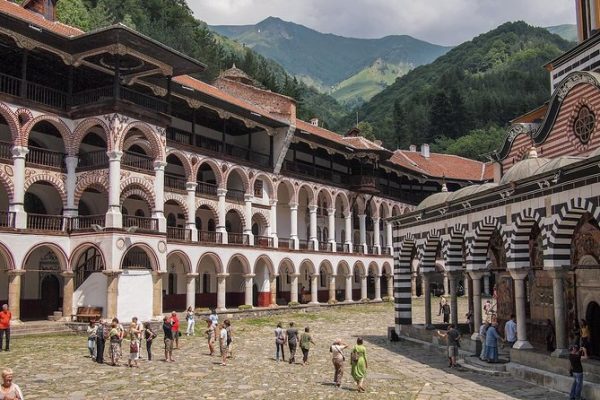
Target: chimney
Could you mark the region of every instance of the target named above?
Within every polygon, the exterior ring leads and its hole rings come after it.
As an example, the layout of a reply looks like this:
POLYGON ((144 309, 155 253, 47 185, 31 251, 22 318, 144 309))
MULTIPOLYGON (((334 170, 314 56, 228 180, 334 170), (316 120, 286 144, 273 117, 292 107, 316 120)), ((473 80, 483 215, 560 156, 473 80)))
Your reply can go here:
POLYGON ((319 119, 315 117, 316 118, 311 118, 310 120, 310 124, 317 127, 319 126, 319 119))
POLYGON ((423 157, 428 159, 430 156, 430 148, 429 144, 422 144, 421 149, 421 153, 423 157))
POLYGON ((417 148, 416 149, 416 145, 410 145, 409 147, 409 151, 412 152, 416 152, 417 148))

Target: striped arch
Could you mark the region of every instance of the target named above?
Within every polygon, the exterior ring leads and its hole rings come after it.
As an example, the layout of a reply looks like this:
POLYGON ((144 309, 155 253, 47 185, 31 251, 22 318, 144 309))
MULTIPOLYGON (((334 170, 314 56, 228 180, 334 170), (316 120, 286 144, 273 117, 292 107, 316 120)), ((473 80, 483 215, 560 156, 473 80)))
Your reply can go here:
POLYGON ((262 226, 262 227, 266 228, 270 227, 270 222, 269 215, 266 214, 264 210, 255 210, 252 215, 252 219, 254 220, 256 219, 262 226))
POLYGON ((413 253, 416 248, 416 241, 412 233, 409 232, 398 241, 394 240, 394 254, 395 252, 393 277, 394 279, 395 319, 396 333, 400 333, 400 325, 412 325, 412 313, 411 266, 413 253))
POLYGON ((15 144, 22 144, 18 142, 19 136, 19 127, 20 125, 17 114, 13 113, 9 106, 3 103, 0 103, 0 114, 5 120, 9 128, 10 133, 12 139, 15 144))
POLYGON ((165 192, 164 197, 165 204, 168 201, 172 201, 182 208, 186 217, 186 219, 189 212, 189 210, 187 205, 187 201, 185 197, 179 194, 171 192, 165 192))
POLYGON ((240 218, 242 225, 245 230, 248 226, 248 221, 246 221, 244 208, 240 206, 232 204, 228 204, 226 207, 225 211, 225 215, 226 215, 231 211, 235 211, 233 212, 237 213, 240 218))
POLYGON ((350 204, 349 201, 347 194, 343 191, 338 191, 334 193, 333 198, 334 206, 337 202, 338 197, 341 199, 344 211, 344 216, 346 216, 349 211, 350 204))
POLYGON ((467 270, 477 270, 486 268, 488 251, 491 237, 496 229, 500 234, 504 243, 507 243, 504 230, 498 219, 492 216, 486 216, 485 218, 477 223, 474 233, 467 248, 467 270))
POLYGON ((463 254, 463 249, 466 249, 465 235, 466 231, 466 225, 456 224, 449 231, 451 232, 446 237, 444 243, 444 251, 443 251, 445 262, 445 269, 448 271, 453 271, 462 270, 465 263, 465 254, 463 254))
POLYGON ((595 206, 589 199, 579 198, 573 198, 561 208, 552 225, 549 229, 549 235, 546 236, 544 257, 544 262, 545 266, 558 267, 566 266, 571 264, 571 243, 575 228, 583 214, 590 213, 596 221, 600 221, 600 207, 595 206))
POLYGON ((199 199, 196 203, 196 212, 201 208, 210 210, 212 212, 214 221, 216 226, 219 226, 219 224, 218 205, 214 202, 202 199, 199 199))
POLYGON ((427 235, 424 243, 421 247, 422 251, 421 266, 421 272, 425 273, 428 272, 433 272, 437 269, 435 268, 436 262, 436 256, 438 247, 443 245, 442 244, 441 234, 438 230, 432 229, 427 235))
POLYGON ((104 131, 108 147, 110 131, 108 127, 105 122, 98 118, 89 118, 85 119, 77 125, 72 135, 69 147, 71 152, 67 152, 71 155, 78 155, 80 147, 82 141, 90 130, 94 127, 98 126, 104 131))
POLYGON ((533 227, 537 224, 541 231, 542 238, 546 237, 545 233, 546 229, 543 223, 543 219, 539 212, 530 208, 526 208, 518 214, 512 226, 512 230, 506 253, 507 257, 507 269, 513 269, 530 268, 530 237, 533 227))
POLYGON ((14 113, 19 124, 23 125, 30 121, 34 118, 34 116, 31 110, 27 108, 18 108, 14 113))
POLYGON ((71 132, 69 128, 62 119, 57 116, 53 115, 41 115, 26 123, 21 130, 21 135, 20 142, 22 146, 27 146, 30 134, 33 129, 38 123, 43 122, 47 122, 54 126, 59 132, 62 138, 65 150, 69 155, 73 155, 70 144, 71 142, 71 132))
POLYGON ((226 182, 224 176, 218 163, 213 160, 208 158, 204 158, 195 164, 192 170, 193 177, 192 181, 198 181, 197 177, 200 169, 204 164, 208 165, 211 169, 214 175, 216 180, 216 184, 218 188, 222 188, 226 187, 226 182))
POLYGON ((13 202, 14 190, 14 185, 13 185, 11 176, 4 170, 8 169, 11 173, 12 176, 12 167, 6 166, 5 168, 1 169, 0 170, 0 183, 6 192, 7 194, 9 204, 13 202))
POLYGON ((243 168, 239 166, 235 166, 229 168, 225 173, 223 179, 224 187, 227 187, 227 184, 231 175, 235 172, 239 175, 242 181, 243 186, 245 194, 250 192, 250 180, 247 171, 243 168))
POLYGON ((186 154, 179 150, 171 148, 167 151, 166 158, 167 158, 171 155, 175 156, 182 164, 188 182, 195 182, 196 178, 193 172, 193 168, 191 163, 189 159, 186 154))
POLYGON ((326 204, 326 208, 333 208, 336 206, 333 202, 333 197, 329 189, 323 187, 319 189, 318 189, 316 193, 316 195, 317 203, 321 193, 325 199, 326 204))
POLYGON ((269 194, 269 199, 271 200, 276 199, 277 195, 275 191, 275 185, 272 178, 268 175, 264 173, 257 173, 259 174, 255 175, 251 181, 251 186, 253 194, 254 194, 254 190, 255 184, 258 180, 261 180, 267 187, 269 194))
POLYGON ((108 179, 107 172, 103 171, 95 171, 92 173, 87 173, 80 175, 76 185, 74 196, 74 200, 75 204, 78 204, 86 189, 93 187, 100 188, 108 194, 109 189, 108 184, 108 179))
POLYGON ((60 196, 63 206, 66 206, 66 198, 67 198, 65 186, 63 181, 57 177, 57 176, 45 173, 40 174, 36 174, 31 176, 25 181, 24 186, 25 193, 34 183, 42 181, 46 182, 52 185, 56 189, 60 196))
POLYGON ((152 151, 152 156, 158 161, 165 161, 165 155, 164 146, 159 136, 151 126, 146 123, 138 121, 136 121, 127 125, 119 139, 115 150, 124 151, 126 138, 131 130, 135 129, 141 132, 148 142, 152 151))
POLYGON ((179 257, 183 263, 184 267, 186 273, 193 273, 197 272, 197 270, 193 270, 193 267, 191 261, 189 257, 184 251, 180 250, 173 250, 167 254, 167 264, 170 257, 179 257))
POLYGON ((156 209, 155 205, 154 189, 150 182, 144 179, 136 177, 131 177, 121 183, 121 192, 120 201, 121 203, 128 197, 132 195, 137 195, 144 199, 148 204, 151 210, 156 209))

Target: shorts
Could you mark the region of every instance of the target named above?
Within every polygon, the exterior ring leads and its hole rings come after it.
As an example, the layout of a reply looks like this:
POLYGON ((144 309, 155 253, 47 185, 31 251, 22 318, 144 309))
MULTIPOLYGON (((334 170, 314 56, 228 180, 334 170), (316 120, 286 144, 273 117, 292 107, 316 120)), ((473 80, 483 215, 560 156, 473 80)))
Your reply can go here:
POLYGON ((165 351, 169 352, 173 351, 173 340, 171 339, 164 339, 165 349, 165 351))
POLYGON ((457 357, 458 355, 458 347, 456 346, 448 346, 448 357, 457 357))

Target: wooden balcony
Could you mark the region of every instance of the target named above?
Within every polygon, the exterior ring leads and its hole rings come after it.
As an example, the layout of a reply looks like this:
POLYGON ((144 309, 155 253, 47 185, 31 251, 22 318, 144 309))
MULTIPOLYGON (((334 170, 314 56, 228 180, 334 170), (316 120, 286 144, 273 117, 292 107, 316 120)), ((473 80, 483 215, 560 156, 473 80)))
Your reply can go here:
POLYGON ((68 218, 64 216, 60 215, 47 215, 28 213, 27 216, 27 229, 39 231, 54 232, 60 232, 67 231, 68 225, 68 218))
POLYGON ((169 175, 165 174, 164 179, 164 184, 165 188, 177 191, 185 192, 186 190, 187 179, 184 177, 172 175, 169 175))
POLYGON ((221 232, 205 231, 199 231, 198 234, 198 242, 202 244, 215 244, 222 243, 222 236, 221 232))
POLYGON ((229 232, 227 233, 228 237, 228 244, 245 246, 249 245, 249 239, 248 235, 241 233, 235 233, 229 232))
POLYGON ((212 184, 204 182, 197 182, 196 190, 196 194, 197 194, 201 196, 205 196, 216 197, 217 195, 217 185, 212 184))
POLYGON ((78 170, 89 170, 107 168, 109 163, 107 151, 103 149, 104 150, 100 150, 84 153, 80 153, 79 155, 78 170))
POLYGON ((226 198, 227 199, 233 201, 240 202, 244 202, 245 198, 245 192, 244 190, 234 189, 227 189, 226 198))
POLYGON ((254 235, 254 242, 255 246, 263 248, 272 248, 273 246, 273 239, 272 237, 256 235, 255 237, 254 235))
POLYGON ((190 229, 174 227, 167 227, 167 238, 169 241, 186 242, 191 242, 192 237, 190 229))
POLYGON ((153 173, 154 171, 154 160, 152 157, 132 152, 125 151, 122 158, 121 162, 121 166, 135 170, 140 171, 147 173, 149 171, 153 173))
POLYGON ((32 164, 59 169, 63 169, 65 165, 64 162, 65 155, 64 153, 32 146, 28 146, 29 152, 26 157, 26 162, 32 164))
POLYGON ((158 220, 154 218, 148 217, 143 217, 123 215, 122 224, 124 228, 133 232, 137 231, 151 233, 158 233, 158 220))
POLYGON ((80 216, 69 218, 69 230, 77 232, 90 232, 95 231, 94 227, 105 227, 106 216, 104 213, 99 215, 80 216))

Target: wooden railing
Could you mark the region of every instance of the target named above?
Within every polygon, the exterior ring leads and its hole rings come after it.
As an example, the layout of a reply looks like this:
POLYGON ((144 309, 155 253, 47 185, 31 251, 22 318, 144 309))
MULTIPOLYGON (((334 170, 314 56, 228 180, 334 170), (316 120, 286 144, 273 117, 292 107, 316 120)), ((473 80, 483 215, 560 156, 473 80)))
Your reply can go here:
POLYGON ((27 213, 27 229, 46 231, 66 231, 68 218, 61 215, 47 215, 27 213))
POLYGON ((222 236, 221 232, 205 231, 199 231, 198 234, 198 239, 199 243, 222 243, 222 236))
POLYGON ((127 151, 125 151, 120 165, 144 171, 154 171, 154 159, 151 157, 145 155, 127 151))
POLYGON ((138 231, 157 232, 158 230, 158 220, 154 218, 148 217, 143 217, 123 215, 123 228, 132 228, 136 227, 138 231))
POLYGON ((283 171, 297 175, 314 177, 320 180, 335 183, 348 183, 349 175, 321 167, 308 164, 298 161, 294 162, 287 159, 283 164, 283 171))
POLYGON ((120 96, 122 100, 129 101, 135 104, 143 107, 152 111, 159 113, 168 113, 168 104, 166 101, 141 93, 124 86, 120 86, 120 96))
POLYGON ((93 231, 94 225, 101 227, 105 227, 106 216, 104 213, 99 215, 95 215, 79 216, 73 217, 69 219, 69 230, 74 231, 93 231))
POLYGON ((353 244, 352 247, 352 253, 363 254, 364 254, 364 246, 360 244, 353 244))
POLYGON ((67 108, 67 102, 68 94, 64 92, 41 85, 30 82, 26 82, 26 96, 28 100, 54 108, 64 110, 67 108))
POLYGON ((257 235, 254 238, 254 242, 255 246, 265 248, 269 248, 273 247, 273 239, 272 237, 257 235))
POLYGON ((4 74, 0 74, 0 92, 13 96, 20 96, 21 92, 21 80, 17 78, 4 74))
POLYGON ((123 269, 134 269, 151 270, 152 268, 151 262, 147 254, 143 250, 134 248, 127 253, 123 261, 123 269))
POLYGON ((1 141, 0 142, 0 159, 7 161, 12 161, 12 153, 11 151, 13 146, 12 143, 1 141))
POLYGON ((65 154, 63 153, 51 150, 39 148, 32 146, 28 146, 29 152, 26 157, 26 161, 30 163, 61 169, 64 165, 64 160, 65 154))
POLYGON ((243 190, 235 189, 231 189, 227 188, 226 198, 229 200, 241 202, 243 202, 245 198, 245 191, 243 190))
POLYGON ((107 167, 109 163, 107 152, 106 150, 98 150, 85 153, 80 153, 79 156, 78 168, 82 169, 86 169, 103 168, 107 167))
POLYGON ((165 188, 168 188, 181 191, 186 191, 186 187, 187 179, 184 177, 172 175, 169 175, 165 174, 164 179, 164 184, 165 188))
POLYGON ((167 239, 171 240, 187 242, 191 241, 191 231, 190 229, 174 227, 167 227, 167 239))
POLYGON ((299 249, 302 250, 309 250, 310 248, 310 246, 308 246, 312 243, 308 240, 304 239, 299 239, 299 249))
POLYGON ((320 242, 319 241, 318 246, 319 251, 331 251, 331 247, 329 243, 327 242, 320 242))
POLYGON ((244 245, 244 246, 249 244, 249 240, 248 235, 241 233, 235 233, 229 232, 227 233, 228 237, 228 244, 244 245))
POLYGON ((15 214, 14 212, 6 211, 0 211, 0 227, 5 228, 14 228, 15 226, 15 214))
POLYGON ((336 243, 336 252, 344 252, 344 249, 345 247, 343 243, 336 243))
POLYGON ((289 238, 278 238, 278 248, 281 249, 286 249, 293 250, 294 248, 293 240, 289 238))
POLYGON ((212 184, 204 182, 197 182, 196 191, 196 193, 200 195, 213 196, 217 197, 217 185, 212 184))
POLYGON ((385 246, 386 247, 382 247, 382 254, 385 255, 391 255, 391 249, 389 247, 385 246))
POLYGON ((177 128, 169 127, 167 130, 167 139, 186 145, 194 145, 194 135, 190 132, 185 131, 177 128))

